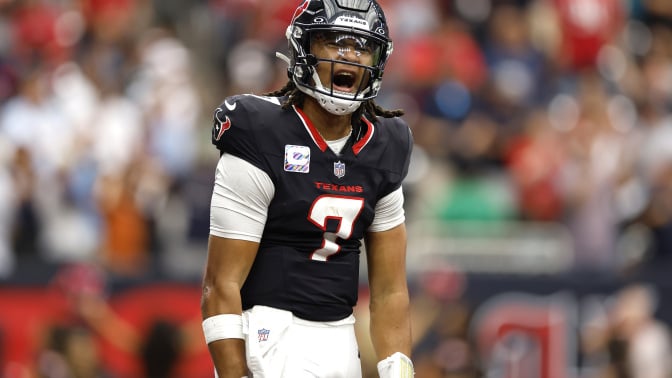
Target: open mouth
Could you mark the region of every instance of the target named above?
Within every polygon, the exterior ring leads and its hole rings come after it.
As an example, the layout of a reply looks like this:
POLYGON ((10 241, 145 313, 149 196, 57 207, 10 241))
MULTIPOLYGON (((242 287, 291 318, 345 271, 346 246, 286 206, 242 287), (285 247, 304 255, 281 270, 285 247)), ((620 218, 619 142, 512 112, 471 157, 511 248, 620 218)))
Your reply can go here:
POLYGON ((346 71, 337 71, 333 76, 332 82, 334 90, 343 92, 352 93, 356 90, 356 77, 354 73, 346 71))

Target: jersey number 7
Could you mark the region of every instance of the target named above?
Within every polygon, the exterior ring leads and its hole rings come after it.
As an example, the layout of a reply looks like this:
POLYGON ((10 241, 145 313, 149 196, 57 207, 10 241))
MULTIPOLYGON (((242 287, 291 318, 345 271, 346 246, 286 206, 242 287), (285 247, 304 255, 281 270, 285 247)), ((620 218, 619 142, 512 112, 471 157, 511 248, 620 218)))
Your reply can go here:
POLYGON ((314 251, 311 256, 311 260, 326 261, 332 255, 336 254, 341 250, 341 246, 336 242, 337 238, 347 239, 352 235, 353 227, 355 223, 360 215, 364 205, 364 199, 357 197, 351 197, 332 195, 323 195, 316 198, 311 207, 308 218, 311 222, 324 231, 322 244, 321 248, 314 251), (330 220, 338 220, 337 230, 334 232, 327 231, 327 222, 330 220))

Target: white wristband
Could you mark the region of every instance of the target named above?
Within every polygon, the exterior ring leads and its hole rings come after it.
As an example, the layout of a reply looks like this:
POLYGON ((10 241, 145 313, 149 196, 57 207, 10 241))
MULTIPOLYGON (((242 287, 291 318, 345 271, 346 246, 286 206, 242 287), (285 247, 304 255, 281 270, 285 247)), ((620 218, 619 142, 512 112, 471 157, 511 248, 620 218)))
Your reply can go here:
POLYGON ((414 369, 412 361, 404 354, 400 352, 397 352, 377 363, 377 368, 380 378, 412 378, 414 375, 414 369))
POLYGON ((240 339, 244 339, 242 319, 242 315, 232 314, 221 314, 213 316, 207 318, 202 322, 202 326, 206 342, 208 344, 214 341, 233 338, 240 339))

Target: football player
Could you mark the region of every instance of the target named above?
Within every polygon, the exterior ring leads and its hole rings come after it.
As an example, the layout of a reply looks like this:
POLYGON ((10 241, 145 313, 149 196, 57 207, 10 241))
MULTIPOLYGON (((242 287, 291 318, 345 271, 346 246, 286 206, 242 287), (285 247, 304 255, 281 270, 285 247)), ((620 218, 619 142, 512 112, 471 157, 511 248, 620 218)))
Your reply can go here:
POLYGON ((290 55, 277 54, 288 63, 289 80, 284 88, 264 96, 240 95, 229 97, 215 110, 212 142, 220 151, 211 203, 210 236, 203 282, 202 311, 204 332, 218 377, 362 377, 354 326, 353 306, 357 303, 361 240, 365 245, 370 293, 371 338, 379 362, 377 367, 381 377, 411 377, 414 373, 410 357, 411 335, 405 261, 406 235, 402 182, 407 173, 413 142, 409 127, 400 117, 404 111, 386 111, 373 102, 380 89, 385 65, 393 49, 383 10, 374 0, 305 0, 296 10, 286 33, 290 55))

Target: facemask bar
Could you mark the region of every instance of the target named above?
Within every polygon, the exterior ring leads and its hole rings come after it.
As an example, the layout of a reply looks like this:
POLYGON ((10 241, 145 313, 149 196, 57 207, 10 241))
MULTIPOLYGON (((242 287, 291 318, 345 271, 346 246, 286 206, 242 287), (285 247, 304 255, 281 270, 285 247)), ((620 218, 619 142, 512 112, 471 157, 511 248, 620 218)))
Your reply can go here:
MULTIPOLYGON (((380 39, 358 33, 351 30, 315 29, 306 34, 303 44, 307 52, 305 60, 297 63, 301 70, 310 73, 310 77, 314 83, 314 90, 329 96, 345 100, 364 101, 374 97, 377 93, 374 86, 377 78, 381 77, 379 68, 381 52, 385 45, 380 39), (365 74, 361 77, 354 93, 336 91, 334 87, 335 64, 345 65, 364 70, 365 74), (359 57, 366 54, 370 54, 372 63, 368 65, 340 59, 316 58, 310 49, 313 43, 322 43, 327 49, 331 49, 340 56, 353 50, 359 51, 359 57), (320 80, 316 69, 319 64, 330 64, 331 85, 325 86, 320 80)), ((312 87, 307 77, 302 77, 302 82, 308 87, 312 87)))
POLYGON ((316 59, 317 63, 309 68, 312 72, 311 77, 315 83, 315 90, 322 93, 338 98, 349 100, 363 101, 372 97, 373 96, 366 96, 371 93, 371 88, 369 85, 375 76, 375 68, 366 65, 329 59, 316 59), (367 73, 361 77, 354 93, 345 92, 341 92, 334 89, 334 84, 335 64, 348 65, 365 69, 367 73), (329 64, 330 66, 331 85, 327 87, 322 83, 316 70, 317 64, 329 64))

